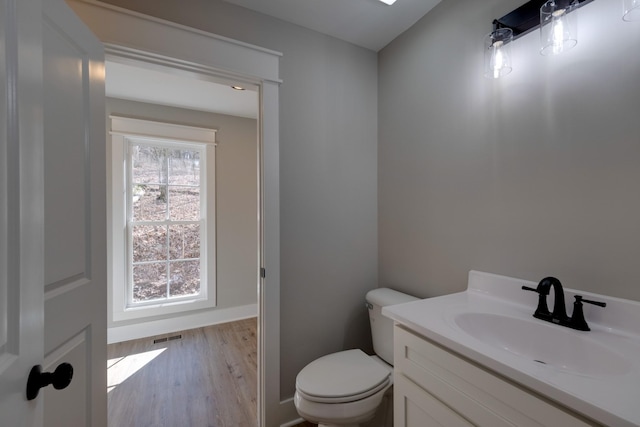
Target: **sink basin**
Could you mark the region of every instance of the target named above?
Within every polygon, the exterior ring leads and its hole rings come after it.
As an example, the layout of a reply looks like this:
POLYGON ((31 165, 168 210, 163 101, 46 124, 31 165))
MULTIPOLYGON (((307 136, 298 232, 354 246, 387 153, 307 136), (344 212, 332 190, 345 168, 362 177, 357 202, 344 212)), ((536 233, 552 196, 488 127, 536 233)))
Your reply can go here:
POLYGON ((589 333, 578 332, 555 325, 536 321, 489 313, 470 312, 456 314, 453 321, 462 331, 483 343, 544 365, 549 365, 561 370, 584 375, 622 375, 632 370, 632 364, 620 354, 589 338, 589 333))

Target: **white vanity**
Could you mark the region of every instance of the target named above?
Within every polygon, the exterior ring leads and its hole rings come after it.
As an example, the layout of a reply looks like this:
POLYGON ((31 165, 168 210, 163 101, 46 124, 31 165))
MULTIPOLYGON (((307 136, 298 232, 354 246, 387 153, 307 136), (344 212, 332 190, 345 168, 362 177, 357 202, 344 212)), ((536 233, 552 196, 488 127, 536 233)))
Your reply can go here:
MULTIPOLYGON (((592 331, 583 332, 539 320, 532 316, 538 303, 538 295, 522 290, 522 286, 535 287, 537 283, 490 274, 471 271, 466 292, 382 308, 384 314, 396 322, 394 333, 394 423, 395 427, 468 426, 498 427, 503 426, 608 426, 617 427, 640 426, 640 303, 564 288, 568 312, 571 316, 573 296, 579 294, 592 300, 606 302, 607 307, 584 306, 584 315, 592 331)), ((551 294, 547 301, 551 308, 554 302, 551 294)))

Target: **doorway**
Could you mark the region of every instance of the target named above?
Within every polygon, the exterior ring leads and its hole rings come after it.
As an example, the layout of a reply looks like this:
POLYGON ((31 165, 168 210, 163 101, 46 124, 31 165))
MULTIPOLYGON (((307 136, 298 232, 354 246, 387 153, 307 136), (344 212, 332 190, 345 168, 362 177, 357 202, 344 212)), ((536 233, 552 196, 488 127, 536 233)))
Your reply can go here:
POLYGON ((108 234, 110 238, 108 322, 109 332, 108 387, 109 425, 124 425, 125 420, 133 420, 131 408, 144 401, 142 415, 171 426, 173 417, 219 420, 223 426, 230 407, 244 408, 230 413, 240 419, 256 415, 257 326, 256 322, 261 251, 259 213, 260 199, 258 118, 259 86, 244 81, 195 72, 133 58, 129 51, 126 58, 113 53, 106 56, 105 74, 107 129, 111 129, 111 135, 107 136, 108 234), (172 149, 195 142, 180 132, 204 130, 215 135, 215 143, 202 144, 215 151, 214 162, 188 158, 189 168, 181 168, 183 151, 172 149), (213 283, 208 292, 169 295, 176 282, 198 281, 204 269, 213 283), (160 128, 159 140, 133 132, 128 135, 120 134, 114 125, 123 121, 160 128), (153 173, 156 158, 144 162, 139 158, 141 147, 168 154, 165 180, 153 173), (189 212, 207 204, 201 228, 207 232, 175 234, 182 228, 194 226, 183 224, 189 212), (129 225, 142 203, 151 217, 139 216, 144 225, 129 225), (196 263, 199 255, 202 261, 200 270, 193 269, 196 277, 183 277, 189 272, 179 266, 196 263), (169 183, 165 198, 152 197, 163 181, 169 183), (245 363, 237 363, 228 355, 249 354, 245 363), (194 167, 205 182, 194 187, 194 167), (191 186, 173 185, 183 181, 182 172, 186 173, 191 186), (154 144, 173 144, 171 150, 155 148, 154 144), (143 278, 135 272, 154 270, 143 278), (146 182, 122 183, 126 180, 142 179, 146 182), (190 197, 180 197, 183 190, 189 190, 190 197), (156 285, 162 277, 168 286, 156 285), (127 229, 127 239, 117 230, 127 229), (144 174, 135 168, 144 163, 144 174), (181 212, 175 223, 172 212, 181 212), (127 212, 124 222, 120 219, 122 211, 127 212), (155 250, 165 242, 166 250, 155 250), (214 238, 199 241, 205 234, 214 238), (173 234, 182 239, 174 244, 173 234), (137 155, 125 154, 135 148, 137 155), (217 384, 225 384, 226 394, 217 384), (170 271, 175 264, 177 273, 170 271))
POLYGON ((259 216, 260 220, 260 280, 258 290, 258 418, 260 426, 280 425, 280 294, 279 133, 279 67, 280 53, 157 19, 95 1, 68 0, 67 3, 104 45, 106 54, 138 60, 151 64, 162 64, 188 74, 239 79, 259 86, 259 154, 258 159, 260 190, 259 216))

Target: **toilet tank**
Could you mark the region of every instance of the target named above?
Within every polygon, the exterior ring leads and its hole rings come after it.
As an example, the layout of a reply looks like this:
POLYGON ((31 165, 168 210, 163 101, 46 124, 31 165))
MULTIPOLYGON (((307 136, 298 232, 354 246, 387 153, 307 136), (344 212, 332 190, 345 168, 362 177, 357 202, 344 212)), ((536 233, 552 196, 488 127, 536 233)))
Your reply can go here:
POLYGON ((366 300, 369 313, 373 345, 375 353, 389 364, 393 366, 393 320, 382 315, 381 311, 384 306, 399 304, 417 300, 418 298, 387 288, 380 288, 369 291, 366 295, 366 300))

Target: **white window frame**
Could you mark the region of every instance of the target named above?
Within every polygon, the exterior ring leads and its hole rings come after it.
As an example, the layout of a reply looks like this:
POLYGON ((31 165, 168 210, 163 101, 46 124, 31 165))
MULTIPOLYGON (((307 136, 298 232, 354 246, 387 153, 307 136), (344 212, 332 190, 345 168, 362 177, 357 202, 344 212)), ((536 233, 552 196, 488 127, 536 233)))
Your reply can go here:
POLYGON ((111 189, 109 193, 110 211, 110 232, 108 238, 108 254, 109 282, 111 290, 113 321, 121 321, 216 307, 216 243, 215 146, 216 130, 110 115, 111 126, 110 155, 111 189), (201 213, 204 220, 201 231, 202 240, 200 248, 201 270, 200 294, 196 296, 132 304, 129 300, 128 290, 131 277, 131 259, 128 248, 129 237, 127 204, 128 180, 127 149, 131 143, 183 144, 186 149, 197 147, 203 148, 206 167, 201 170, 200 193, 205 195, 206 203, 201 204, 201 213))

